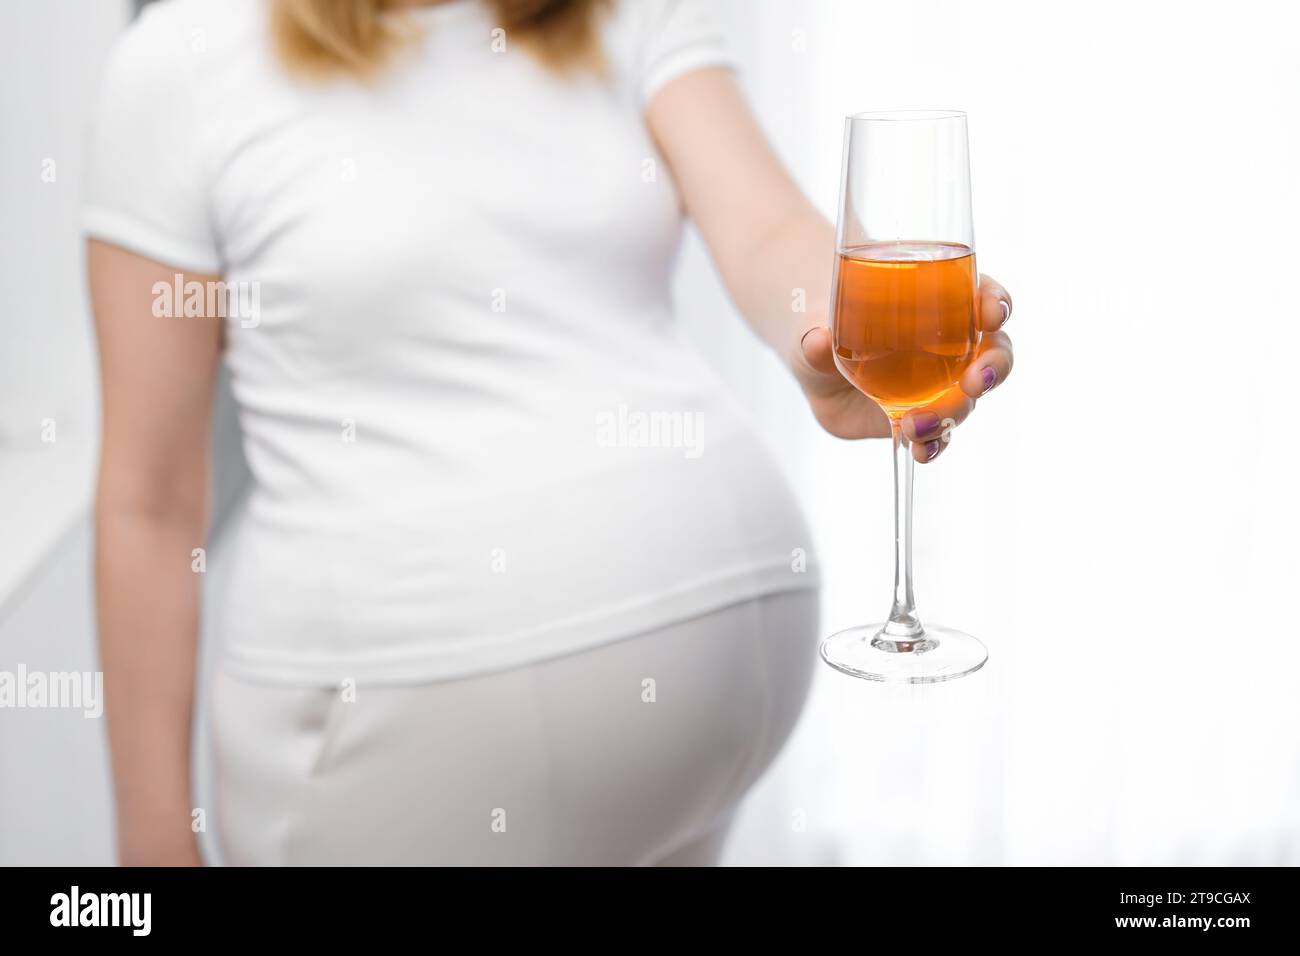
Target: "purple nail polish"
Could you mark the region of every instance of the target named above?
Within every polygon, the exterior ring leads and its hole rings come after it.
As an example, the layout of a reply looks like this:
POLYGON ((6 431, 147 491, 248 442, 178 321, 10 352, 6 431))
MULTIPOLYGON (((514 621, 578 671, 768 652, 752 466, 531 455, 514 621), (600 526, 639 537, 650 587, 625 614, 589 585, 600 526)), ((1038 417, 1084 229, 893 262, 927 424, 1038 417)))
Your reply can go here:
POLYGON ((926 443, 926 462, 933 460, 939 454, 941 447, 941 442, 937 439, 926 443))
POLYGON ((992 389, 997 383, 997 374, 995 368, 988 366, 981 371, 981 377, 983 384, 982 394, 986 393, 992 389))
POLYGON ((912 420, 913 429, 917 438, 921 438, 938 428, 940 424, 940 418, 936 413, 930 412, 923 412, 913 415, 912 420))
POLYGON ((1003 323, 1004 325, 1009 318, 1011 313, 1011 304, 1005 299, 998 299, 1003 313, 1003 323))

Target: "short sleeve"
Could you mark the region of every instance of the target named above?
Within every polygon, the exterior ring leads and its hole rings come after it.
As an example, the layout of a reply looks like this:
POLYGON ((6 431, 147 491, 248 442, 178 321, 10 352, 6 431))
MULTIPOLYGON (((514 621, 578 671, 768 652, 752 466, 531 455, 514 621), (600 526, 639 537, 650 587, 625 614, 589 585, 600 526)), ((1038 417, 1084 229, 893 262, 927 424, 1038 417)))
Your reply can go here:
POLYGON ((659 0, 648 5, 652 11, 643 50, 641 77, 641 102, 646 103, 670 81, 691 71, 710 66, 723 66, 735 69, 735 61, 727 46, 722 28, 714 18, 710 5, 702 0, 659 0))
POLYGON ((202 55, 202 44, 194 46, 164 5, 147 9, 119 40, 110 55, 92 120, 82 216, 83 233, 188 271, 220 273, 223 265, 211 221, 200 134, 201 119, 193 97, 193 58, 202 55))

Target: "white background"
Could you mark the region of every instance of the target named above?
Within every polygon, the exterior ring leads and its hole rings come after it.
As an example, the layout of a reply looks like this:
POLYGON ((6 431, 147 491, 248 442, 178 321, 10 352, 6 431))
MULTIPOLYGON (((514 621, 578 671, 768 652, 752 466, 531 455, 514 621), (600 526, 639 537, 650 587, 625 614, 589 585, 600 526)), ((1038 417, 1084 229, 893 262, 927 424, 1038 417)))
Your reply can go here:
MULTIPOLYGON (((748 803, 726 856, 730 862, 959 863, 1300 863, 1300 513, 1291 403, 1300 339, 1296 242, 1300 218, 1300 12, 1290 3, 806 2, 721 1, 759 118, 811 197, 833 216, 843 114, 869 109, 939 107, 969 112, 979 264, 1011 289, 1017 370, 959 431, 940 462, 918 470, 916 587, 923 618, 959 626, 984 638, 992 656, 983 673, 947 686, 890 690, 820 669, 810 705, 791 745, 748 803)), ((5 6, 4 154, 1 280, 7 311, 0 340, 0 666, 91 667, 84 511, 93 427, 75 225, 77 142, 98 63, 126 4, 34 1, 5 6), (59 408, 63 458, 31 465, 40 420, 59 408), (42 157, 66 157, 58 184, 39 182, 42 157)), ((883 616, 891 578, 889 458, 884 443, 844 444, 819 433, 775 361, 753 342, 728 304, 698 243, 689 243, 677 283, 682 319, 745 401, 802 494, 826 570, 825 631, 883 616)), ((0 711, 0 862, 108 861, 106 776, 99 723, 56 712, 0 711)))

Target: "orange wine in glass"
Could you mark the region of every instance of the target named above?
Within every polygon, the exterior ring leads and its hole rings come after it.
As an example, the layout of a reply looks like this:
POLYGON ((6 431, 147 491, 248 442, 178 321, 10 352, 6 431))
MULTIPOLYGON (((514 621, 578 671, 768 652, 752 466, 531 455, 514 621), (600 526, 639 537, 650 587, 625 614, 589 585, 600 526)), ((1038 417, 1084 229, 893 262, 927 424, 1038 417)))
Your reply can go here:
POLYGON ((922 683, 951 680, 977 671, 988 658, 982 642, 958 630, 922 623, 914 603, 911 558, 913 456, 900 424, 908 410, 930 403, 956 384, 976 353, 979 343, 975 310, 978 279, 970 205, 969 166, 965 113, 946 111, 860 113, 846 119, 831 323, 835 363, 847 379, 890 417, 893 438, 895 525, 895 579, 892 605, 887 621, 841 630, 822 642, 821 655, 831 666, 851 675, 876 681, 922 683))

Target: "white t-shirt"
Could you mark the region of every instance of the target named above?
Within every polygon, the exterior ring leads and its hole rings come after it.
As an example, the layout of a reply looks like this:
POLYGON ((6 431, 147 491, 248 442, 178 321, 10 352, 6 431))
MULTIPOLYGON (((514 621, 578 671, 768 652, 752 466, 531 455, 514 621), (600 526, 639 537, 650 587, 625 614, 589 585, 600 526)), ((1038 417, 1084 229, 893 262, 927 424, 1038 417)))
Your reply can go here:
POLYGON ((728 62, 719 34, 695 2, 617 2, 601 28, 609 76, 553 74, 510 40, 497 51, 489 8, 468 0, 416 10, 424 34, 416 49, 372 87, 341 78, 318 84, 289 79, 271 54, 261 0, 172 0, 148 8, 119 42, 104 79, 93 139, 85 223, 87 233, 181 269, 220 274, 231 291, 226 357, 255 485, 226 545, 209 560, 223 565, 216 617, 228 667, 256 678, 296 682, 428 680, 515 666, 609 642, 761 594, 817 586, 811 539, 788 488, 719 381, 675 329, 668 286, 684 216, 675 186, 644 125, 644 104, 663 84, 689 70, 728 62))

